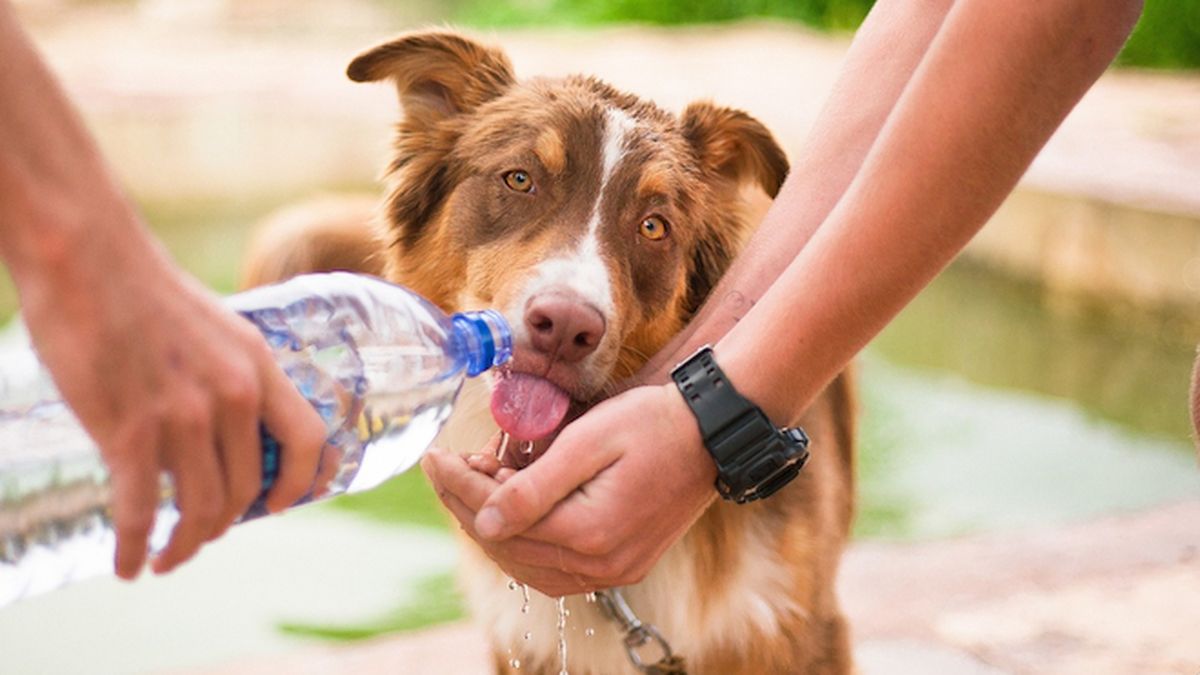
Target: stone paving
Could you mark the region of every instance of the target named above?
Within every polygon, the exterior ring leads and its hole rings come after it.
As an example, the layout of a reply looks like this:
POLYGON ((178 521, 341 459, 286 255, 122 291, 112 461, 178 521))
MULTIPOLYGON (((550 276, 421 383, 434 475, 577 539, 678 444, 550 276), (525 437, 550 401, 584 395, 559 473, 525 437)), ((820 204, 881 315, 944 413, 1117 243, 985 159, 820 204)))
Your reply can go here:
MULTIPOLYGON (((1200 664, 1200 499, 1137 514, 1122 515, 1064 528, 1016 532, 918 544, 858 543, 846 555, 840 576, 839 589, 855 635, 858 662, 862 675, 1016 675, 1024 673, 1054 673, 1058 675, 1199 674, 1200 664)), ((242 662, 202 673, 206 675, 265 675, 284 672, 299 675, 414 673, 487 673, 490 664, 482 631, 466 622, 352 646, 302 649, 286 656, 242 662)))

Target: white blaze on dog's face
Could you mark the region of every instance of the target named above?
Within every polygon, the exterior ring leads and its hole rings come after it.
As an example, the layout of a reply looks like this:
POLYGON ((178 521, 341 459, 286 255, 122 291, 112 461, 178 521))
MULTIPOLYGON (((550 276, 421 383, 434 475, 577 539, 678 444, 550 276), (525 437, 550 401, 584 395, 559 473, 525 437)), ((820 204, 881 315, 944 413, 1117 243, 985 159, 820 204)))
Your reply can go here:
POLYGON ((539 439, 559 425, 570 401, 587 402, 600 397, 607 386, 629 375, 681 328, 723 272, 749 228, 740 217, 739 188, 752 180, 773 197, 787 172, 786 158, 763 126, 744 113, 706 103, 692 104, 680 118, 591 78, 537 79, 517 83, 504 54, 451 33, 420 33, 401 38, 365 53, 352 63, 348 74, 355 80, 391 79, 399 91, 405 115, 398 127, 387 214, 395 245, 388 274, 450 310, 484 307, 500 308, 515 330, 514 375, 497 383, 492 415, 516 438, 539 439))

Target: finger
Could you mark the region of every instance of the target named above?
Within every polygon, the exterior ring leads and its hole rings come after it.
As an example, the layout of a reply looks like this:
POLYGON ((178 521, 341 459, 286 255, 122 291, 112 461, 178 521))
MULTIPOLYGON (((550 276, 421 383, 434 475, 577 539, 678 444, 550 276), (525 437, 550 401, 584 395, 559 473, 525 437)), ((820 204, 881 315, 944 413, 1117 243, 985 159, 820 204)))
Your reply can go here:
POLYGON ((512 443, 511 439, 507 439, 504 432, 498 431, 491 436, 486 444, 479 452, 482 454, 488 454, 498 458, 502 444, 512 443))
POLYGON ((584 580, 592 588, 612 586, 610 577, 616 570, 602 558, 583 554, 556 543, 549 543, 518 535, 501 541, 494 542, 480 539, 473 527, 475 512, 453 494, 440 495, 442 502, 459 522, 462 529, 475 540, 490 558, 505 567, 519 567, 527 569, 544 569, 562 573, 558 580, 568 579, 572 582, 573 593, 579 592, 577 581, 584 580))
POLYGON ((429 449, 421 459, 419 465, 436 494, 443 491, 436 470, 434 456, 439 454, 443 451, 436 447, 429 449))
POLYGON ((277 512, 294 504, 307 494, 313 486, 326 436, 325 425, 308 401, 303 398, 289 379, 272 361, 261 366, 264 380, 263 403, 263 421, 269 432, 280 444, 279 472, 275 483, 267 494, 266 507, 271 512, 277 512))
POLYGON ((494 477, 501 468, 499 461, 494 454, 480 453, 468 455, 466 459, 468 465, 474 470, 494 477))
POLYGON ((344 458, 344 452, 342 448, 326 445, 321 452, 318 471, 312 490, 313 499, 320 499, 328 495, 331 491, 333 481, 337 476, 344 458))
POLYGON ((514 469, 506 467, 499 469, 495 474, 494 477, 499 483, 503 483, 513 476, 518 472, 514 469))
POLYGON ((438 490, 452 494, 457 497, 473 510, 478 510, 499 486, 495 480, 486 474, 472 469, 461 456, 445 452, 427 453, 428 470, 432 472, 438 490))
MULTIPOLYGON (((493 560, 523 566, 561 570, 566 558, 558 552, 560 547, 523 538, 518 536, 501 542, 480 542, 482 548, 493 560)), ((475 513, 460 500, 452 495, 447 494, 442 501, 460 523, 463 530, 474 539, 478 538, 471 525, 475 513)))
MULTIPOLYGON (((445 489, 440 481, 439 475, 436 466, 436 461, 428 455, 422 460, 421 465, 428 477, 436 495, 443 505, 447 507, 456 518, 458 514, 452 509, 449 500, 454 499, 456 502, 461 503, 455 496, 445 489)), ((470 521, 459 521, 460 528, 466 530, 473 525, 474 512, 463 507, 462 512, 469 513, 470 521)))
POLYGON ((219 527, 225 499, 210 414, 203 403, 184 404, 172 413, 174 418, 164 433, 164 464, 170 473, 174 484, 176 505, 181 515, 167 546, 152 562, 153 572, 163 575, 192 557, 203 543, 209 539, 219 527))
POLYGON ((614 461, 606 454, 589 452, 587 448, 572 444, 568 427, 547 452, 536 462, 505 481, 488 500, 477 517, 475 527, 481 536, 490 540, 502 539, 524 531, 544 517, 556 504, 614 461))
POLYGON ((221 534, 246 512, 262 491, 262 447, 260 438, 257 400, 251 406, 242 401, 228 401, 221 413, 218 432, 221 466, 226 488, 226 500, 220 527, 213 538, 221 534))
POLYGON ((483 538, 476 532, 477 511, 498 488, 496 481, 471 469, 463 457, 449 452, 439 451, 428 453, 422 463, 434 484, 438 496, 459 522, 463 529, 496 559, 516 560, 526 565, 548 567, 594 579, 608 579, 604 558, 575 551, 568 543, 578 536, 579 523, 584 522, 581 505, 563 501, 547 518, 531 527, 520 535, 496 541, 483 538))
MULTIPOLYGON (((552 597, 586 592, 602 587, 571 571, 569 566, 563 564, 564 559, 553 546, 516 537, 505 541, 493 543, 480 543, 484 553, 513 578, 527 584, 552 597)), ((479 541, 469 524, 472 512, 459 500, 452 495, 447 495, 443 502, 463 525, 462 529, 470 536, 479 541)))
MULTIPOLYGON (((157 458, 155 461, 124 461, 111 464, 112 500, 112 513, 117 542, 114 563, 117 576, 126 580, 132 580, 138 576, 147 556, 148 540, 154 524, 158 505, 160 481, 157 458)), ((130 439, 131 447, 150 449, 158 447, 153 427, 147 426, 144 432, 130 439)))

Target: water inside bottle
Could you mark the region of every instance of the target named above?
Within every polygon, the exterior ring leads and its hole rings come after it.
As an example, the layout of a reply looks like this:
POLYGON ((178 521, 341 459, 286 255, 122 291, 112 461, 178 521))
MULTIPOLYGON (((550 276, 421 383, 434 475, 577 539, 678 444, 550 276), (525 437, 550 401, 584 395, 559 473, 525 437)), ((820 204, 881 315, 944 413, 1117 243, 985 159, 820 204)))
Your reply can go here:
POLYGON ((93 447, 90 439, 75 422, 68 408, 59 401, 36 403, 21 414, 6 410, 0 418, 0 503, 0 607, 22 596, 51 589, 67 582, 112 570, 115 541, 108 509, 109 489, 107 472, 95 452, 79 452, 93 447), (91 551, 109 552, 100 558, 91 551))
POLYGON ((560 664, 560 675, 568 675, 567 664, 567 652, 566 631, 567 619, 571 613, 565 608, 565 597, 559 597, 557 600, 557 608, 558 618, 557 622, 558 638, 558 649, 560 664))

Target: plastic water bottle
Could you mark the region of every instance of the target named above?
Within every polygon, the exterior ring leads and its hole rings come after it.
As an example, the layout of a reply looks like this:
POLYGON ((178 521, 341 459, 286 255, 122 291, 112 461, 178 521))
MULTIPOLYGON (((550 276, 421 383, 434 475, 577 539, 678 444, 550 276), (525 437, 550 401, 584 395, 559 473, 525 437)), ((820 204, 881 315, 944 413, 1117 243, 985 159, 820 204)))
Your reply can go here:
MULTIPOLYGON (((428 448, 447 418, 464 379, 505 363, 512 354, 511 330, 498 311, 467 312, 449 317, 410 290, 372 278, 345 273, 307 275, 230 297, 227 304, 253 323, 267 339, 279 364, 324 420, 328 433, 316 486, 300 503, 370 489, 414 465, 428 448)), ((112 572, 115 538, 110 516, 108 473, 94 444, 65 405, 30 349, 5 355, 0 363, 0 606, 88 577, 112 572)), ((149 545, 160 551, 178 519, 169 479, 164 473, 162 495, 149 545)), ((264 431, 264 494, 278 472, 278 446, 264 431)), ((261 497, 241 521, 265 515, 261 497)))

